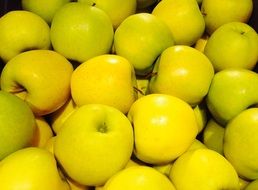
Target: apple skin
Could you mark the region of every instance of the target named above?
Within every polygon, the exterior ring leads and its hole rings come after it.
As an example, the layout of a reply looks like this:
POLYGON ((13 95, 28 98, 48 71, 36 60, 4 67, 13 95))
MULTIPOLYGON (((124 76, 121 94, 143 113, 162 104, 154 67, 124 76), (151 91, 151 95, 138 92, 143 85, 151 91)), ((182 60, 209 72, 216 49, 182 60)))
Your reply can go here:
POLYGON ((16 95, 28 103, 34 114, 38 116, 42 116, 53 112, 62 106, 67 100, 70 96, 70 81, 73 70, 73 66, 65 57, 54 51, 50 50, 31 50, 22 53, 16 56, 7 63, 3 69, 1 75, 1 86, 2 90, 12 93, 16 95))
POLYGON ((113 28, 116 29, 121 23, 124 19, 131 15, 135 14, 136 12, 137 3, 136 0, 125 0, 127 1, 121 0, 78 0, 78 2, 83 2, 87 3, 92 6, 94 6, 101 9, 107 13, 111 20, 113 25, 113 28))
POLYGON ((132 104, 137 98, 137 93, 134 89, 137 87, 137 83, 135 74, 133 66, 128 60, 121 56, 117 55, 109 54, 105 54, 92 58, 78 66, 74 71, 71 78, 71 92, 72 98, 77 106, 81 106, 85 104, 96 103, 112 106, 118 109, 123 113, 127 113, 130 108, 132 104))
POLYGON ((213 65, 216 72, 224 69, 231 68, 242 68, 252 70, 255 66, 258 60, 258 36, 256 32, 252 27, 245 23, 239 22, 230 22, 221 26, 215 31, 213 32, 207 41, 206 45, 204 49, 204 54, 209 58, 213 65))
POLYGON ((153 73, 154 73, 150 80, 149 87, 150 93, 160 93, 172 95, 182 99, 191 105, 195 106, 201 102, 204 98, 208 92, 211 81, 214 75, 214 70, 212 64, 208 58, 204 54, 197 50, 191 47, 184 45, 174 45, 164 50, 157 61, 154 66, 153 73))
POLYGON ((224 139, 224 154, 227 159, 234 167, 238 173, 241 178, 245 179, 254 180, 258 178, 258 166, 257 162, 258 156, 258 149, 256 145, 258 138, 258 108, 248 108, 241 112, 236 116, 226 125, 224 139))
POLYGON ((71 114, 64 123, 58 134, 56 136, 54 143, 54 153, 58 161, 67 173, 67 175, 80 184, 88 186, 101 186, 113 175, 125 167, 131 157, 133 149, 133 130, 131 124, 125 115, 117 109, 113 107, 101 104, 88 104, 80 107, 71 114))
POLYGON ((70 60, 76 61, 81 63, 95 56, 107 53, 111 51, 113 40, 114 31, 113 30, 112 23, 108 15, 102 10, 96 7, 88 5, 87 3, 74 2, 70 2, 63 6, 58 10, 53 18, 50 30, 50 36, 52 44, 54 50, 58 52, 70 60))
POLYGON ((258 103, 257 91, 258 87, 258 76, 255 72, 245 69, 236 69, 230 68, 232 69, 227 69, 220 71, 215 74, 211 83, 209 91, 207 95, 206 100, 207 107, 209 111, 212 115, 216 122, 224 127, 228 121, 247 108, 258 103))
POLYGON ((205 24, 204 19, 199 8, 199 6, 196 0, 162 0, 153 8, 152 14, 156 16, 165 22, 169 27, 175 40, 175 44, 180 45, 185 45, 192 46, 203 34, 205 30, 205 24))
POLYGON ((32 12, 38 15, 44 19, 50 26, 53 18, 53 17, 57 10, 67 3, 68 3, 72 0, 46 0, 22 0, 21 3, 22 9, 25 10, 32 12))
POLYGON ((135 144, 134 149, 134 153, 137 158, 142 161, 151 164, 163 164, 168 163, 174 160, 189 148, 196 137, 198 132, 198 124, 193 109, 184 101, 174 96, 163 94, 149 94, 135 101, 132 105, 127 116, 134 127, 134 138, 135 144))
POLYGON ((205 47, 209 38, 209 35, 206 33, 205 33, 202 35, 203 36, 199 38, 196 42, 193 47, 201 52, 204 52, 205 47))
POLYGON ((1 90, 0 93, 0 113, 1 117, 0 128, 0 160, 1 160, 10 154, 18 150, 30 145, 35 133, 36 129, 36 124, 34 116, 29 106, 23 101, 19 98, 12 94, 1 90))
POLYGON ((258 179, 251 181, 245 188, 244 190, 256 190, 258 187, 258 179))
POLYGON ((0 57, 3 61, 5 63, 20 53, 28 50, 35 49, 49 49, 51 44, 50 39, 50 29, 47 23, 39 16, 31 12, 23 10, 14 10, 7 13, 0 18, 0 45, 1 43, 0 50, 0 57))
POLYGON ((253 8, 253 1, 251 0, 229 0, 221 2, 220 0, 203 0, 201 7, 201 11, 204 16, 205 24, 206 28, 206 32, 210 35, 219 27, 224 24, 230 22, 238 21, 241 22, 248 22, 252 14, 253 8))
POLYGON ((149 73, 152 69, 154 63, 157 58, 161 53, 164 50, 168 47, 174 45, 174 40, 172 35, 167 25, 162 21, 155 16, 149 13, 137 13, 126 18, 115 31, 114 40, 114 46, 116 54, 124 57, 130 61, 133 65, 135 69, 136 75, 145 75, 149 73))
POLYGON ((229 161, 224 157, 220 154, 213 150, 206 148, 199 148, 199 149, 188 151, 183 154, 174 162, 170 171, 169 178, 178 190, 196 190, 197 186, 199 190, 205 190, 210 189, 208 190, 226 189, 239 190, 239 181, 238 176, 236 171, 229 161))

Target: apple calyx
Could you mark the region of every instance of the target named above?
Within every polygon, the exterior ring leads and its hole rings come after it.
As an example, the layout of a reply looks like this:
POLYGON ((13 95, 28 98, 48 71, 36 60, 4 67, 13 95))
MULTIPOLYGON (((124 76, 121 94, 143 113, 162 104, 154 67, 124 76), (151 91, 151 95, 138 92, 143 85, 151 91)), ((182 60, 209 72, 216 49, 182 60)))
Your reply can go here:
POLYGON ((98 126, 97 131, 98 129, 98 132, 102 133, 106 133, 108 130, 108 128, 105 122, 102 123, 102 124, 98 126))

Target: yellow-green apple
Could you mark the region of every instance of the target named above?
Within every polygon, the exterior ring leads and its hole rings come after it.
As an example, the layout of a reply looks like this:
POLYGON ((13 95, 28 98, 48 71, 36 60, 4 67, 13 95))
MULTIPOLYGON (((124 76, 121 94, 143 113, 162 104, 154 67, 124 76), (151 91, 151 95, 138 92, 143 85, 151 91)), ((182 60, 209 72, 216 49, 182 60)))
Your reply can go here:
POLYGON ((209 91, 207 95, 206 102, 208 108, 213 117, 218 124, 225 126, 227 122, 242 111, 249 107, 258 103, 257 88, 258 90, 258 73, 245 69, 236 69, 232 68, 230 69, 225 69, 216 73, 211 83, 209 91))
POLYGON ((50 30, 50 36, 52 44, 54 50, 65 56, 67 59, 76 61, 80 63, 85 61, 92 57, 110 52, 112 46, 114 33, 112 23, 108 15, 102 10, 96 7, 88 5, 87 3, 75 2, 70 2, 61 7, 55 14, 53 18, 50 30))
POLYGON ((87 3, 92 6, 94 6, 101 9, 107 13, 110 18, 113 25, 113 28, 116 29, 121 23, 124 19, 131 15, 136 13, 137 3, 137 1, 135 0, 125 0, 127 1, 121 0, 108 0, 110 1, 104 0, 78 0, 78 2, 83 2, 87 3))
POLYGON ((127 190, 140 190, 144 189, 153 190, 175 190, 175 187, 167 177, 159 172, 153 168, 149 166, 134 166, 122 170, 110 178, 104 186, 104 190, 122 190, 120 189, 127 190))
POLYGON ((130 61, 133 65, 135 69, 137 75, 144 75, 148 73, 152 70, 153 64, 162 51, 171 46, 174 45, 174 40, 172 35, 167 25, 161 20, 155 16, 149 13, 137 13, 126 18, 119 26, 116 30, 114 36, 114 46, 116 54, 124 57, 130 61))
POLYGON ((192 47, 184 45, 175 45, 170 47, 163 51, 158 60, 154 66, 153 73, 154 73, 150 80, 149 87, 150 93, 162 93, 172 95, 182 99, 191 105, 195 106, 201 102, 208 92, 211 81, 214 75, 214 70, 212 64, 208 58, 204 54, 192 47))
POLYGON ((249 25, 245 23, 239 22, 231 22, 221 25, 217 30, 213 32, 207 41, 206 45, 204 49, 204 54, 209 58, 212 63, 216 72, 227 68, 243 68, 252 70, 255 66, 258 60, 258 36, 255 30, 249 25))
POLYGON ((213 118, 210 118, 208 122, 203 131, 202 136, 202 141, 206 146, 208 148, 214 150, 223 155, 223 145, 225 128, 217 123, 213 118))
POLYGON ((123 113, 127 113, 129 109, 132 104, 137 98, 137 91, 134 89, 138 87, 137 86, 136 78, 133 66, 127 59, 121 56, 112 54, 106 54, 104 55, 96 56, 84 62, 75 69, 72 75, 71 82, 71 91, 72 97, 74 101, 77 106, 81 106, 85 104, 98 103, 107 105, 112 106, 118 109, 123 113))
POLYGON ((201 7, 201 11, 204 17, 205 22, 206 30, 208 34, 212 34, 217 28, 226 23, 234 21, 247 22, 251 16, 253 9, 253 1, 251 0, 229 0, 221 2, 220 0, 203 0, 202 3, 201 7))
POLYGON ((70 96, 70 80, 72 75, 73 69, 72 65, 65 57, 58 53, 54 51, 50 50, 31 50, 19 54, 9 61, 8 62, 3 69, 1 75, 1 86, 2 90, 12 93, 16 95, 28 103, 31 108, 35 114, 40 116, 45 115, 51 113, 61 107, 67 101, 70 96))
POLYGON ((198 124, 193 110, 189 104, 182 100, 174 96, 163 94, 149 94, 135 101, 132 105, 128 113, 128 117, 134 127, 134 153, 138 159, 150 164, 163 164, 168 163, 174 160, 184 152, 185 152, 192 143, 196 137, 198 132, 198 124))
POLYGON ((254 180, 258 178, 258 165, 257 161, 258 157, 258 149, 256 145, 258 138, 258 108, 248 108, 241 112, 229 121, 230 122, 226 125, 224 139, 224 154, 227 159, 234 167, 238 173, 241 178, 245 179, 254 180))
POLYGON ((201 133, 204 128, 206 125, 208 118, 208 110, 204 100, 193 108, 197 121, 199 128, 198 133, 201 133))
POLYGON ((204 49, 206 45, 209 38, 209 35, 205 33, 202 35, 203 36, 199 38, 194 45, 194 48, 202 52, 204 52, 204 49))
POLYGON ((9 60, 17 55, 22 52, 33 49, 49 49, 51 44, 50 39, 50 29, 47 23, 39 16, 31 12, 23 10, 14 10, 7 13, 0 18, 0 29, 1 27, 0 34, 0 57, 6 64, 9 60))
POLYGON ((249 185, 245 186, 245 189, 243 190, 257 190, 258 188, 258 179, 254 180, 247 184, 249 185))
POLYGON ((205 29, 205 23, 197 2, 196 0, 162 0, 153 8, 152 14, 156 16, 165 22, 169 27, 173 35, 175 42, 175 44, 180 45, 186 45, 190 46, 194 44, 203 34, 205 29))
POLYGON ((0 189, 11 190, 17 189, 36 190, 70 190, 68 183, 62 179, 59 173, 54 155, 49 152, 48 151, 38 147, 29 147, 17 151, 11 154, 3 159, 0 164, 0 189))
POLYGON ((170 171, 169 177, 174 185, 175 185, 176 189, 181 190, 209 190, 226 189, 239 190, 239 182, 238 175, 236 171, 232 165, 227 159, 217 152, 213 150, 206 148, 201 148, 192 151, 188 151, 183 154, 174 162, 170 171))
POLYGON ((38 15, 44 19, 50 26, 53 18, 53 17, 57 10, 67 3, 71 1, 71 0, 32 0, 21 0, 21 5, 23 10, 26 10, 34 13, 38 15))
POLYGON ((59 132, 56 136, 54 143, 54 153, 58 161, 69 177, 80 184, 88 186, 101 186, 113 175, 125 167, 131 156, 133 151, 133 129, 129 120, 121 111, 113 107, 101 104, 88 104, 82 106, 77 109, 67 118, 59 132))
POLYGON ((10 93, 5 92, 1 90, 0 93, 0 119, 1 117, 0 126, 0 160, 1 160, 8 155, 18 150, 30 145, 35 133, 36 129, 36 124, 34 116, 29 106, 23 101, 21 99, 10 93))

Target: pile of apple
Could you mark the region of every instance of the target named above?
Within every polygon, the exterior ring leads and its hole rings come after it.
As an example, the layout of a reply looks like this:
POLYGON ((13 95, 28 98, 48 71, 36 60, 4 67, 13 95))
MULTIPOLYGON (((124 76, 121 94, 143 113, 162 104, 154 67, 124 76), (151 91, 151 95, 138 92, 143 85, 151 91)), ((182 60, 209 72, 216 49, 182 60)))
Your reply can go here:
POLYGON ((255 69, 258 58, 258 35, 254 28, 248 23, 253 13, 254 4, 252 0, 145 0, 21 0, 22 10, 12 10, 0 17, 0 58, 2 62, 0 100, 0 190, 7 190, 160 190, 216 190, 220 189, 237 190, 258 190, 258 75, 255 69))

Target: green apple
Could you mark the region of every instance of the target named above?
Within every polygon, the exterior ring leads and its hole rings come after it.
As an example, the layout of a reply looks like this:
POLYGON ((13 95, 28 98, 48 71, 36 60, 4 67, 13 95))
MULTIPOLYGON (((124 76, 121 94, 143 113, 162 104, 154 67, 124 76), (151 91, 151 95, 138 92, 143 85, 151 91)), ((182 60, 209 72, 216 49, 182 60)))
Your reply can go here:
POLYGON ((158 60, 155 64, 153 71, 153 75, 150 80, 149 87, 150 93, 162 93, 177 96, 191 105, 195 106, 201 102, 208 92, 211 81, 214 75, 214 70, 212 64, 208 58, 204 54, 192 47, 184 45, 175 45, 170 47, 163 51, 158 60))
POLYGON ((192 151, 188 151, 183 154, 174 162, 170 171, 169 177, 172 182, 178 190, 213 190, 224 189, 239 190, 239 181, 238 176, 236 171, 230 162, 224 157, 220 154, 213 150, 206 148, 201 148, 192 151))
POLYGON ((208 40, 204 49, 204 54, 209 58, 212 63, 216 72, 227 68, 243 68, 252 70, 255 66, 258 60, 258 36, 256 32, 252 27, 245 23, 239 22, 229 22, 219 27, 216 31, 212 33, 208 40))
POLYGON ((83 2, 87 3, 92 6, 94 6, 101 9, 107 13, 111 20, 113 25, 113 28, 116 29, 121 23, 124 19, 131 15, 136 13, 137 4, 136 0, 125 0, 127 1, 121 0, 78 0, 78 2, 83 2))
POLYGON ((58 161, 69 177, 80 184, 88 186, 101 186, 112 176, 119 171, 124 168, 130 159, 133 149, 133 129, 130 122, 122 112, 113 107, 101 104, 89 104, 81 106, 77 109, 67 118, 59 132, 56 136, 54 143, 54 153, 58 161))
POLYGON ((246 185, 244 190, 257 190, 258 188, 258 179, 251 181, 247 186, 246 185))
POLYGON ((21 5, 23 10, 26 10, 34 13, 40 16, 41 17, 50 25, 55 14, 57 10, 67 3, 71 1, 71 0, 32 0, 21 0, 21 5))
POLYGON ((190 46, 196 43, 197 40, 203 35, 205 28, 205 23, 197 2, 196 0, 162 0, 153 8, 152 14, 156 16, 165 22, 169 27, 173 35, 175 42, 175 44, 180 45, 186 45, 190 46))
POLYGON ((17 189, 36 190, 70 190, 68 183, 62 179, 59 173, 54 155, 46 150, 36 147, 29 147, 17 151, 11 154, 3 159, 0 164, 0 189, 11 190, 17 189))
POLYGON ((58 52, 67 58, 67 59, 76 61, 80 63, 85 61, 92 57, 110 52, 112 46, 114 33, 112 23, 108 15, 102 10, 96 7, 88 5, 87 3, 74 2, 70 2, 61 7, 56 13, 53 18, 50 30, 50 34, 52 45, 54 50, 58 52))
POLYGON ((0 126, 0 160, 1 160, 11 153, 30 145, 35 133, 36 129, 36 124, 34 116, 29 106, 23 101, 21 99, 10 93, 5 92, 1 90, 0 93, 0 119, 1 117, 0 126))
POLYGON ((133 65, 135 69, 137 75, 144 75, 148 73, 152 70, 153 65, 155 61, 162 51, 171 46, 174 45, 173 37, 167 25, 162 21, 155 16, 149 13, 137 13, 126 18, 120 25, 115 32, 114 39, 114 46, 116 54, 124 57, 128 59, 133 65))
POLYGON ((193 109, 184 101, 174 96, 163 94, 150 94, 136 100, 132 105, 128 113, 128 117, 134 127, 134 139, 135 143, 134 150, 136 157, 144 162, 151 164, 163 164, 168 163, 174 160, 189 148, 196 137, 198 132, 198 124, 193 109))
POLYGON ((47 23, 39 16, 31 12, 23 10, 14 10, 7 13, 0 18, 0 29, 1 27, 0 34, 0 57, 6 64, 9 60, 17 55, 22 52, 33 49, 49 49, 51 44, 50 39, 50 29, 47 23))
POLYGON ((78 66, 74 71, 72 75, 71 82, 71 94, 74 101, 77 106, 81 106, 85 104, 98 103, 107 105, 112 106, 118 109, 123 113, 127 113, 129 109, 132 104, 137 98, 137 93, 135 89, 137 86, 136 78, 133 66, 128 60, 121 56, 117 55, 109 54, 105 54, 92 58, 78 66))
POLYGON ((7 63, 3 69, 1 75, 1 86, 2 90, 12 93, 16 95, 28 103, 35 115, 42 116, 51 113, 61 107, 67 100, 70 96, 70 80, 72 75, 73 69, 72 65, 65 57, 54 51, 50 50, 31 50, 19 54, 9 61, 7 63))
POLYGON ((248 108, 243 111, 236 116, 226 125, 224 139, 224 154, 228 161, 231 162, 234 167, 238 173, 240 177, 245 179, 254 180, 258 178, 258 165, 257 161, 258 157, 258 149, 256 143, 258 140, 258 108, 248 108))
POLYGON ((216 73, 211 83, 209 91, 207 95, 206 102, 209 111, 212 115, 216 122, 224 127, 228 121, 247 108, 258 103, 257 88, 258 90, 258 73, 245 69, 231 69, 225 69, 216 73))
POLYGON ((225 128, 217 123, 212 117, 208 122, 203 131, 202 136, 203 139, 202 140, 203 142, 206 146, 208 148, 218 152, 219 153, 223 155, 224 137, 225 128))
POLYGON ((248 22, 253 10, 253 1, 251 0, 229 0, 221 2, 221 0, 203 0, 202 3, 201 7, 201 11, 204 17, 205 22, 206 30, 208 34, 212 34, 218 27, 226 23, 234 21, 244 22, 248 22))
POLYGON ((104 190, 122 190, 120 189, 127 190, 176 190, 174 186, 168 178, 153 168, 149 166, 134 166, 122 170, 110 178, 104 186, 104 190))

